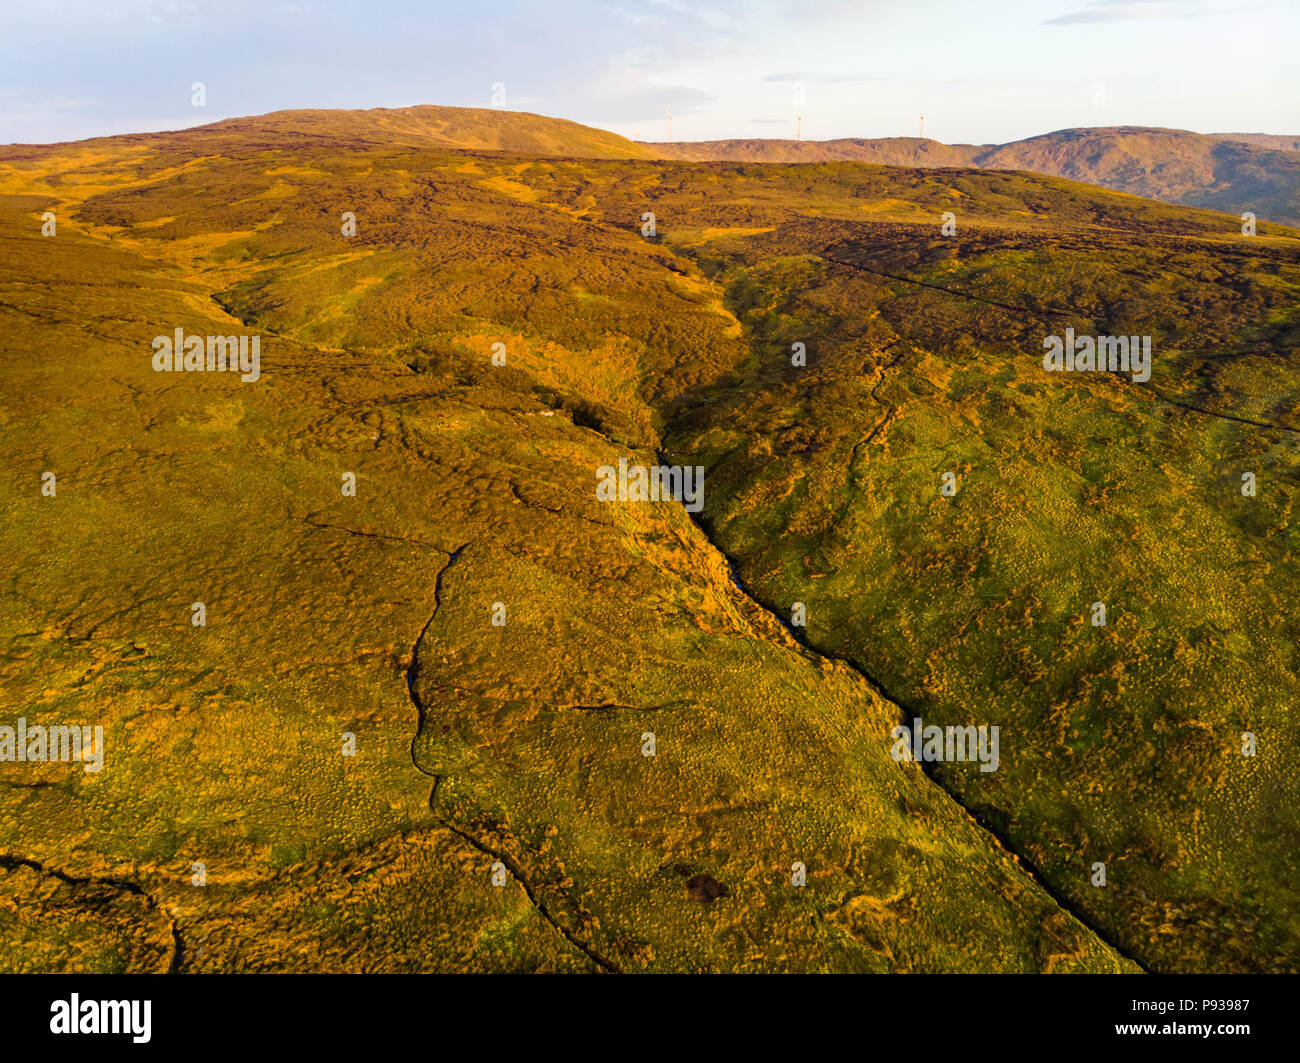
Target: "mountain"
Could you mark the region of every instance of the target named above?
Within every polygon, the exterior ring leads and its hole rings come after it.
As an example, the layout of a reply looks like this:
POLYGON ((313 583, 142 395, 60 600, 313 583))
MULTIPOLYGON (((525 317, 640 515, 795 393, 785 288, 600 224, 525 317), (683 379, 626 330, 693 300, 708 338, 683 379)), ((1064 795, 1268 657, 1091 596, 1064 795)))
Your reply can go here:
MULTIPOLYGON (((83 144, 169 144, 194 152, 218 152, 265 138, 269 144, 330 145, 352 149, 380 146, 573 158, 792 163, 843 161, 926 168, 974 168, 1039 172, 1176 204, 1220 210, 1237 215, 1250 209, 1261 219, 1300 225, 1300 138, 1252 134, 1201 135, 1185 131, 1124 127, 1065 130, 1003 145, 949 145, 923 138, 842 139, 825 141, 739 140, 668 144, 635 142, 613 133, 561 119, 496 109, 425 106, 391 109, 347 110, 285 110, 265 115, 230 119, 178 131, 92 139, 83 144)), ((48 146, 12 146, 7 150, 37 157, 48 153, 48 146)))
POLYGON ((232 133, 240 136, 269 134, 278 137, 329 138, 357 142, 401 143, 422 147, 441 147, 472 151, 494 151, 531 156, 555 155, 570 158, 642 159, 659 157, 657 152, 618 135, 570 121, 528 113, 496 109, 425 106, 361 111, 315 110, 284 111, 251 118, 234 119, 203 128, 214 135, 232 133))
MULTIPOLYGON (((423 105, 395 109, 343 110, 315 109, 278 111, 258 116, 234 118, 175 131, 96 138, 82 142, 86 145, 175 143, 193 151, 218 150, 225 144, 245 146, 262 138, 277 148, 326 144, 359 149, 377 145, 472 151, 495 151, 527 156, 560 156, 569 158, 650 159, 661 157, 658 151, 609 132, 562 119, 499 109, 423 105)), ((10 145, 9 152, 24 147, 39 153, 47 146, 10 145)))
POLYGON ((857 161, 890 165, 1025 170, 1064 177, 1135 195, 1236 214, 1252 210, 1258 217, 1300 225, 1300 138, 1247 134, 1204 135, 1180 130, 1113 127, 1064 130, 1002 145, 948 145, 916 138, 850 139, 823 141, 743 140, 646 145, 665 156, 688 160, 786 162, 857 161))
POLYGON ((169 133, 0 152, 0 641, 8 726, 102 726, 102 766, 0 757, 0 969, 114 971, 1293 971, 1300 967, 1297 679, 1300 468, 1300 232, 1267 222, 1249 239, 1233 215, 1183 208, 1041 174, 820 162, 807 166, 563 157, 617 142, 530 117, 517 133, 544 156, 501 150, 495 114, 294 113, 169 133), (1043 341, 1066 335, 1149 338, 1150 374, 1048 371, 1043 341), (600 493, 622 464, 701 485, 688 499, 600 493), (896 733, 920 718, 965 753, 914 761, 896 733), (227 336, 260 343, 255 374, 220 369, 227 336), (158 360, 178 331, 202 341, 188 363, 158 360))
POLYGON ((754 139, 646 144, 664 157, 693 161, 757 162, 768 163, 864 162, 883 165, 941 167, 973 167, 975 157, 980 149, 969 145, 948 145, 926 138, 892 138, 870 139, 847 138, 823 141, 795 141, 771 139, 754 139))

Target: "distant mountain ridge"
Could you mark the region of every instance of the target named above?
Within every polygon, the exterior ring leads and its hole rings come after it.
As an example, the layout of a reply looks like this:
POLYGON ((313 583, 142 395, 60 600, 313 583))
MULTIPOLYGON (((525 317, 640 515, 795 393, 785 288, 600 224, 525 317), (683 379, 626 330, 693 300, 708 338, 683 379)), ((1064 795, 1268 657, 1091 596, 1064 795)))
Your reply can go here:
POLYGON ((1290 224, 1300 223, 1300 137, 1259 134, 1198 134, 1189 131, 1139 127, 1103 127, 1067 129, 1001 145, 950 145, 922 138, 841 139, 824 141, 732 140, 645 145, 667 157, 696 161, 799 163, 846 161, 925 167, 973 167, 1002 170, 1029 170, 1182 205, 1209 208, 1237 214, 1250 210, 1260 217, 1290 224))
MULTIPOLYGON (((495 151, 517 155, 604 159, 661 159, 662 153, 611 132, 563 119, 500 109, 423 105, 400 108, 283 110, 255 116, 237 117, 183 129, 93 138, 82 143, 146 143, 164 141, 193 146, 217 145, 232 137, 245 144, 250 137, 274 137, 278 143, 354 145, 360 147, 394 144, 465 151, 495 151)), ((41 152, 61 145, 14 145, 0 149, 7 158, 41 152)))
MULTIPOLYGON (((923 168, 969 168, 1030 171, 1185 206, 1202 207, 1238 215, 1251 210, 1259 219, 1300 226, 1300 137, 1244 133, 1205 135, 1188 131, 1137 127, 1110 127, 1066 129, 1002 145, 950 145, 923 138, 847 138, 823 141, 759 139, 647 144, 568 120, 515 111, 423 105, 363 110, 284 110, 258 116, 232 118, 181 130, 97 138, 82 143, 159 143, 220 154, 226 146, 264 137, 282 144, 370 147, 381 145, 559 158, 664 161, 782 163, 853 162, 923 168)), ((59 145, 10 145, 0 149, 0 159, 41 158, 59 145)))

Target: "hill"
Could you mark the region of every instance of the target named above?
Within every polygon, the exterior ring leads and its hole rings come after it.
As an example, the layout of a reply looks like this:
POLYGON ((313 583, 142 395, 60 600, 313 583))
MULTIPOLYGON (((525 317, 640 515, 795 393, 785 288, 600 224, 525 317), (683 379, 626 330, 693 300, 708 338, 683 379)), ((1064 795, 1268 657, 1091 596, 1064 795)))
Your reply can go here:
POLYGON ((948 145, 916 138, 852 139, 821 141, 743 140, 646 145, 665 156, 692 160, 784 162, 857 161, 892 165, 1023 170, 1065 177, 1126 193, 1239 214, 1250 209, 1259 217, 1300 225, 1300 156, 1297 138, 1245 134, 1205 135, 1179 130, 1115 127, 1064 130, 1002 145, 948 145))
POLYGON ((1033 174, 816 162, 806 166, 547 157, 411 142, 423 133, 357 116, 317 131, 299 118, 0 153, 0 385, 11 398, 0 424, 0 641, 11 714, 41 725, 102 725, 104 765, 0 760, 0 966, 7 970, 1278 971, 1300 967, 1296 842, 1297 549, 1300 232, 1265 223, 1248 239, 1235 219, 1033 174), (1043 338, 1064 331, 1152 337, 1151 377, 1044 371, 1043 338), (1000 728, 999 761, 917 762, 896 756, 895 728, 920 716, 933 726, 1000 728), (180 330, 192 336, 260 338, 258 377, 157 368, 157 343, 180 330), (600 498, 601 468, 703 468, 702 505, 600 498))
MULTIPOLYGON (((500 109, 424 106, 359 110, 305 109, 273 112, 263 115, 228 119, 181 130, 90 139, 79 143, 89 146, 104 145, 124 146, 172 143, 194 152, 222 150, 226 146, 245 147, 263 137, 279 151, 288 147, 329 144, 360 149, 373 146, 395 146, 579 158, 648 159, 661 157, 658 151, 609 132, 562 119, 500 109)), ((0 151, 43 153, 47 147, 43 145, 12 145, 0 151)))

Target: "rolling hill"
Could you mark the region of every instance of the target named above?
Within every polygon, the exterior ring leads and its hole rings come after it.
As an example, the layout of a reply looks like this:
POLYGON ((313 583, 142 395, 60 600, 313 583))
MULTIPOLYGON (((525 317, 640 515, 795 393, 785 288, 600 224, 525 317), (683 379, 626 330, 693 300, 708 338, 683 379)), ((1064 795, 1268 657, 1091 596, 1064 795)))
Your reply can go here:
MULTIPOLYGON (((448 107, 425 105, 400 108, 377 108, 366 110, 285 110, 257 116, 234 118, 171 132, 131 134, 79 142, 86 145, 170 144, 192 152, 221 151, 226 145, 246 147, 261 137, 279 150, 293 144, 304 146, 325 144, 362 149, 371 146, 501 152, 530 156, 552 155, 573 158, 651 159, 661 157, 658 151, 609 132, 561 119, 502 109, 448 107)), ((10 145, 9 153, 25 148, 40 153, 50 145, 10 145)))
POLYGON ((999 170, 1025 170, 1067 178, 1139 196, 1237 214, 1252 210, 1258 217, 1300 225, 1300 141, 1296 138, 1246 134, 1205 135, 1179 130, 1113 127, 1064 130, 1002 145, 947 145, 917 138, 847 139, 824 141, 740 140, 646 145, 664 156, 690 160, 782 162, 856 161, 892 165, 934 167, 975 167, 999 170))
POLYGON ((1300 474, 1300 232, 1270 223, 1248 239, 1235 219, 1033 173, 818 162, 800 166, 590 156, 621 145, 564 123, 415 108, 413 112, 291 112, 179 132, 0 150, 0 544, 0 665, 12 715, 36 724, 103 726, 103 765, 0 760, 0 969, 101 971, 1294 971, 1300 968, 1295 707, 1300 474), (1045 371, 1042 341, 1065 330, 1152 338, 1151 377, 1045 371), (895 728, 919 716, 940 727, 999 727, 998 765, 897 757, 895 728), (157 342, 179 330, 197 337, 260 337, 260 375, 157 369, 157 342), (618 463, 704 469, 703 504, 602 500, 596 485, 618 463))

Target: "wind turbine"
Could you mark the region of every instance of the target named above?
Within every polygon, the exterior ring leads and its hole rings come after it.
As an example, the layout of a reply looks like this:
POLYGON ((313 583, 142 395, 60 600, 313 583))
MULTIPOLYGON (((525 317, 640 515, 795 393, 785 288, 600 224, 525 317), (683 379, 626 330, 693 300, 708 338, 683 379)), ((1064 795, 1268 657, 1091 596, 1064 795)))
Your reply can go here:
POLYGON ((797 135, 796 139, 801 141, 801 130, 802 116, 797 114, 797 135))
POLYGON ((924 140, 924 124, 925 118, 924 114, 920 114, 920 137, 924 140))
POLYGON ((665 111, 668 123, 668 142, 672 144, 672 116, 669 108, 666 106, 665 111))

